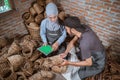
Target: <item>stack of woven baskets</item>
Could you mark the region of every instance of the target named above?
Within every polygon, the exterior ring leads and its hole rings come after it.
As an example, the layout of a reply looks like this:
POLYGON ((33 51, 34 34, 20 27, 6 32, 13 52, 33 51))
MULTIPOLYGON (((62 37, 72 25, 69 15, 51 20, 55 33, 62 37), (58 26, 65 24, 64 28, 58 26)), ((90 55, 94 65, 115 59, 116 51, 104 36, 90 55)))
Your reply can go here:
MULTIPOLYGON (((37 41, 41 41, 40 34, 39 36, 40 30, 40 24, 43 19, 46 18, 45 7, 48 3, 53 2, 55 3, 57 1, 53 0, 36 0, 36 1, 32 3, 30 8, 29 8, 28 12, 25 12, 22 16, 22 17, 24 21, 24 23, 29 33, 32 37, 32 39, 33 39, 37 41)), ((62 20, 64 20, 65 16, 66 16, 65 13, 62 8, 60 4, 57 3, 58 8, 59 12, 59 16, 58 17, 62 20)))

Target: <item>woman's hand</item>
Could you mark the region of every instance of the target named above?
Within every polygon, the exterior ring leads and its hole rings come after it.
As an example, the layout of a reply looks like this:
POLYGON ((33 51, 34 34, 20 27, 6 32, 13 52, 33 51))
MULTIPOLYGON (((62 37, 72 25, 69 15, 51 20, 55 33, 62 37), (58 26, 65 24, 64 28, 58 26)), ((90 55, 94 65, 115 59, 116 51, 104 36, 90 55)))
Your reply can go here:
POLYGON ((59 66, 64 66, 69 65, 70 62, 69 61, 64 59, 63 63, 59 66))
POLYGON ((58 49, 59 45, 59 44, 60 43, 56 42, 52 45, 53 51, 56 51, 58 49))
POLYGON ((43 46, 46 46, 47 44, 47 42, 43 43, 43 46))

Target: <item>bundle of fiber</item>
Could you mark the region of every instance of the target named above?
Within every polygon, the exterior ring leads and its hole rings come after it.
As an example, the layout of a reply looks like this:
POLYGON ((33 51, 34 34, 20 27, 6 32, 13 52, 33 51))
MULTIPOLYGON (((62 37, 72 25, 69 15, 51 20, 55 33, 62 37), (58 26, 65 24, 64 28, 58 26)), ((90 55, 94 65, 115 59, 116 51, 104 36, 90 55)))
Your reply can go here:
POLYGON ((42 77, 45 78, 47 78, 51 80, 53 77, 54 76, 52 72, 48 71, 41 70, 40 72, 42 77))
POLYGON ((25 12, 22 16, 23 20, 28 24, 29 23, 34 22, 34 18, 29 12, 25 12))
POLYGON ((38 72, 29 77, 29 80, 43 80, 43 78, 40 72, 38 72))
POLYGON ((46 0, 46 5, 49 3, 54 2, 54 0, 46 0))
POLYGON ((42 54, 41 52, 40 54, 40 52, 36 50, 36 52, 35 50, 30 58, 30 61, 34 61, 33 62, 39 58, 42 54))
POLYGON ((7 39, 3 38, 5 37, 0 37, 0 48, 2 48, 6 46, 7 44, 7 39))
POLYGON ((33 7, 31 7, 30 6, 29 11, 32 16, 35 16, 37 13, 33 7))
POLYGON ((62 73, 66 72, 67 68, 66 66, 53 66, 52 69, 52 71, 58 73, 62 73))
POLYGON ((28 25, 27 26, 29 32, 32 37, 32 39, 40 41, 40 33, 39 35, 40 31, 40 27, 38 26, 39 25, 34 22, 33 22, 28 25))
POLYGON ((41 6, 45 6, 45 0, 36 0, 39 5, 41 6))
POLYGON ((58 15, 59 18, 64 21, 66 16, 65 12, 63 11, 61 11, 58 15))
POLYGON ((35 22, 38 24, 42 23, 41 22, 44 18, 43 14, 40 14, 35 17, 35 22))
POLYGON ((7 56, 14 55, 12 54, 20 53, 18 52, 22 49, 21 48, 19 45, 19 41, 18 40, 14 40, 10 47, 9 47, 7 56))
POLYGON ((24 59, 21 55, 13 55, 6 58, 8 59, 8 60, 13 67, 14 70, 16 71, 23 65, 24 59))
POLYGON ((31 61, 27 60, 26 61, 24 65, 23 64, 22 70, 26 77, 27 76, 31 76, 33 73, 33 63, 31 61))
POLYGON ((63 61, 63 59, 59 56, 61 55, 57 55, 55 56, 49 57, 51 61, 51 64, 56 65, 60 65, 63 61))
POLYGON ((2 79, 5 80, 17 80, 17 76, 15 72, 12 72, 8 74, 10 75, 2 79))
POLYGON ((33 7, 37 13, 37 14, 41 14, 44 10, 44 8, 36 3, 35 4, 34 2, 33 7))

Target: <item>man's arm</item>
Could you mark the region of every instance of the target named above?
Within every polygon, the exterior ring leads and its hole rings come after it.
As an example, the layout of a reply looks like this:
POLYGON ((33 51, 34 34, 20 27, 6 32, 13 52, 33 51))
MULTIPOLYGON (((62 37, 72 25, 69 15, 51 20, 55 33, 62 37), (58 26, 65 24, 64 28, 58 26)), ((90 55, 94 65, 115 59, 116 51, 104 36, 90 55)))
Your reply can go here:
POLYGON ((90 56, 90 58, 83 60, 85 61, 73 62, 65 60, 64 61, 61 65, 63 66, 67 65, 78 66, 91 66, 92 64, 92 58, 90 56))

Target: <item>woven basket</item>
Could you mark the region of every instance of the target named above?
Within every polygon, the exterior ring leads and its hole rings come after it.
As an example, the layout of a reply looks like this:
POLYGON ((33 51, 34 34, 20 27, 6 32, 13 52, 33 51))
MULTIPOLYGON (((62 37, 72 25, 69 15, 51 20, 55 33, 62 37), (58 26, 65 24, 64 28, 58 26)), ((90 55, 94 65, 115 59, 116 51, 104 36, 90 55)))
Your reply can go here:
POLYGON ((32 16, 35 16, 37 13, 33 7, 30 7, 29 10, 32 16))
POLYGON ((52 71, 53 71, 57 73, 64 73, 67 69, 67 67, 65 66, 54 66, 52 67, 52 71))
POLYGON ((22 16, 23 20, 27 23, 29 23, 34 22, 34 18, 29 12, 25 12, 22 16))
POLYGON ((23 56, 27 58, 31 57, 33 50, 34 49, 31 49, 26 46, 23 47, 22 45, 22 52, 23 56))
POLYGON ((44 8, 36 3, 35 4, 34 2, 33 7, 37 13, 37 14, 41 14, 44 10, 44 8))
POLYGON ((44 80, 43 77, 42 77, 40 72, 38 72, 36 73, 30 77, 29 76, 29 80, 44 80))
POLYGON ((40 27, 38 26, 39 25, 33 22, 31 23, 27 26, 29 32, 32 37, 32 39, 40 41, 40 33, 39 35, 40 31, 40 27))
POLYGON ((30 61, 34 61, 38 59, 42 54, 41 52, 40 54, 40 52, 36 50, 35 52, 34 50, 32 57, 31 55, 30 61))
POLYGON ((54 2, 54 0, 46 0, 46 5, 51 2, 54 2))
POLYGON ((17 80, 17 76, 15 72, 13 72, 7 77, 3 79, 5 80, 17 80))
POLYGON ((44 17, 43 14, 40 14, 35 17, 35 22, 38 24, 40 24, 44 17))
POLYGON ((41 6, 45 6, 45 0, 36 0, 39 5, 41 6))
POLYGON ((40 72, 42 77, 45 78, 52 79, 53 77, 53 73, 49 71, 47 71, 41 70, 40 72))
POLYGON ((7 58, 10 63, 13 67, 13 68, 15 71, 23 64, 24 60, 24 58, 22 56, 18 55, 13 55, 7 58))
POLYGON ((0 48, 2 48, 6 46, 7 45, 7 41, 4 37, 0 37, 0 48))
POLYGON ((22 70, 26 77, 27 76, 31 76, 33 74, 33 70, 32 66, 33 68, 33 63, 30 61, 26 61, 23 67, 22 66, 22 70))
POLYGON ((63 59, 58 55, 50 57, 51 63, 51 64, 56 65, 60 65, 63 61, 63 59))
POLYGON ((61 11, 58 15, 59 18, 64 21, 66 16, 65 12, 63 11, 61 11))
POLYGON ((19 53, 19 52, 21 49, 19 45, 17 44, 19 44, 17 40, 13 40, 15 41, 13 42, 8 50, 8 52, 7 56, 13 55, 14 54, 19 53))

